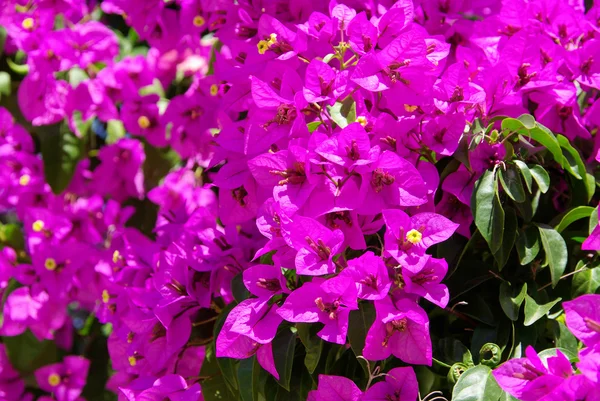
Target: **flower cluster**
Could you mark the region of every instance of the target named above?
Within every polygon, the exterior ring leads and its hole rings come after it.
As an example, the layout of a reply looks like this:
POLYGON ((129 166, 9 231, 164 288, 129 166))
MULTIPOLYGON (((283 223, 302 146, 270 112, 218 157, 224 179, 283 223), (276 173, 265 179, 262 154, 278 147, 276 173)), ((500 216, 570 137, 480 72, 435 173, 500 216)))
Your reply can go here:
POLYGON ((555 355, 547 357, 543 360, 531 346, 526 349, 526 358, 519 358, 510 360, 494 371, 494 375, 499 385, 510 394, 522 401, 579 400, 592 400, 597 399, 600 386, 600 308, 600 295, 585 295, 563 304, 566 316, 566 323, 569 330, 587 347, 580 350, 577 364, 578 372, 574 372, 570 361, 558 348, 555 355))
MULTIPOLYGON (((109 328, 108 351, 113 372, 106 386, 124 400, 148 399, 201 400, 201 366, 213 356, 241 360, 253 357, 275 379, 283 378, 272 353, 275 337, 298 322, 318 327, 318 337, 329 343, 347 346, 350 315, 371 307, 375 317, 357 354, 373 362, 395 357, 407 364, 432 365, 433 352, 427 308, 446 308, 451 297, 444 283, 449 263, 431 250, 454 235, 472 237, 471 197, 477 180, 489 169, 499 169, 518 152, 536 157, 543 150, 532 141, 518 147, 499 134, 501 118, 531 112, 539 123, 571 140, 588 144, 586 158, 600 160, 600 141, 592 138, 600 125, 600 103, 594 96, 600 88, 600 6, 586 11, 581 1, 332 0, 328 3, 309 0, 164 0, 44 1, 0 0, 0 23, 8 34, 6 50, 22 61, 27 73, 18 86, 17 101, 24 120, 17 123, 9 111, 0 108, 0 211, 22 223, 24 245, 5 246, 0 253, 0 287, 5 298, 0 336, 18 336, 29 331, 39 340, 53 340, 67 357, 34 371, 38 387, 59 401, 78 401, 84 388, 90 363, 73 344, 84 313, 109 328), (53 152, 63 152, 66 140, 82 153, 63 187, 57 190, 55 170, 64 170, 64 162, 51 163, 53 152), (127 34, 107 28, 106 20, 117 18, 127 34), (150 218, 148 231, 140 223, 151 209, 150 218)), ((597 318, 582 298, 565 304, 568 325, 587 347, 578 366, 584 375, 574 375, 568 361, 559 353, 544 365, 532 350, 495 371, 500 384, 515 396, 534 400, 553 391, 597 391, 597 318)), ((385 379, 362 391, 347 379, 322 374, 308 400, 401 400, 417 399, 417 379, 411 367, 390 369, 385 379)), ((13 401, 31 398, 19 376, 7 363, 3 347, 0 356, 0 394, 13 401)), ((555 186, 555 203, 559 212, 561 189, 555 186)))

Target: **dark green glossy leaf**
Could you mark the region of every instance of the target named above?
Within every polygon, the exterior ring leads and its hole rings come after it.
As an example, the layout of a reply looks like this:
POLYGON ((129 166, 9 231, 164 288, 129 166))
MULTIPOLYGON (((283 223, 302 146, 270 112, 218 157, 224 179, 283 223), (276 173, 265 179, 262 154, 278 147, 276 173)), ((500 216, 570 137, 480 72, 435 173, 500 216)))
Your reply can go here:
POLYGON ((277 334, 272 343, 274 361, 276 369, 280 377, 279 382, 278 380, 279 385, 288 391, 290 390, 290 382, 292 371, 296 341, 296 334, 291 331, 290 327, 286 325, 282 325, 278 330, 277 334))
POLYGON ((452 396, 452 401, 498 401, 502 393, 502 391, 496 382, 492 375, 492 371, 488 366, 480 365, 469 369, 461 375, 453 389, 452 396))
POLYGON ((503 236, 505 216, 498 194, 498 185, 493 171, 487 170, 477 182, 472 196, 471 205, 475 223, 480 232, 485 239, 493 253, 497 251, 501 245, 503 236))
POLYGON ((595 208, 588 206, 580 206, 570 210, 565 214, 562 217, 559 223, 556 225, 555 230, 560 233, 561 232, 572 223, 581 219, 587 218, 591 215, 595 208))
MULTIPOLYGON (((349 320, 348 339, 355 356, 362 356, 367 333, 375 320, 375 309, 372 302, 360 302, 358 310, 354 310, 350 312, 349 320)), ((361 359, 361 364, 365 364, 364 363, 361 359)), ((366 365, 362 366, 366 369, 366 365)))
POLYGON ((237 399, 237 397, 234 397, 230 391, 222 375, 217 375, 202 381, 202 395, 205 401, 232 401, 237 399))
POLYGON ((256 382, 254 377, 260 375, 260 371, 261 369, 256 360, 256 356, 252 356, 252 357, 241 360, 238 367, 237 374, 238 381, 240 384, 240 395, 241 401, 254 401, 258 399, 258 390, 255 386, 256 382))
POLYGON ((505 281, 500 284, 499 299, 501 307, 507 317, 513 321, 517 321, 519 316, 519 311, 521 306, 525 299, 525 295, 527 294, 527 284, 525 283, 518 287, 512 286, 510 283, 505 281))
POLYGON ((532 226, 528 226, 525 230, 520 231, 518 237, 516 241, 516 247, 521 265, 526 265, 532 262, 539 253, 540 245, 540 240, 539 232, 537 228, 532 226))
POLYGON ((526 326, 530 326, 541 318, 545 316, 552 308, 554 306, 561 301, 561 298, 558 298, 552 301, 542 305, 538 305, 536 301, 527 294, 525 296, 524 323, 522 323, 526 326))
POLYGON ((83 157, 84 145, 82 140, 67 130, 68 128, 64 124, 60 126, 56 125, 49 127, 44 133, 40 135, 41 149, 44 165, 44 171, 46 180, 55 194, 61 194, 70 182, 75 170, 77 164, 83 157))
POLYGON ((552 132, 545 127, 538 123, 535 127, 529 130, 528 136, 542 145, 548 149, 553 156, 555 161, 561 165, 564 165, 563 158, 563 153, 557 139, 552 132))
POLYGON ((563 322, 557 320, 550 321, 554 337, 554 343, 557 347, 566 349, 573 352, 577 355, 578 345, 578 341, 576 337, 572 334, 563 322))
POLYGON ((585 166, 578 151, 572 146, 567 138, 562 135, 558 135, 557 138, 559 144, 562 150, 564 162, 563 167, 578 179, 582 179, 586 174, 585 166))
POLYGON ((533 178, 536 182, 539 188, 542 193, 546 193, 548 191, 550 184, 550 178, 546 170, 542 166, 538 165, 529 165, 530 172, 533 178))
POLYGON ((501 270, 506 264, 509 258, 514 245, 517 232, 517 217, 514 209, 509 207, 505 211, 505 220, 503 237, 501 246, 493 255, 498 265, 498 269, 501 270))
POLYGON ((315 370, 321 358, 321 354, 323 349, 323 341, 316 334, 320 329, 319 325, 303 323, 297 323, 296 327, 298 331, 298 336, 305 347, 306 351, 304 362, 307 369, 311 375, 315 370))
POLYGON ((5 346, 8 357, 13 367, 19 371, 24 376, 33 372, 40 367, 57 362, 59 359, 59 352, 54 341, 46 340, 40 341, 28 330, 20 335, 12 337, 3 337, 2 339, 5 346))
POLYGON ((243 281, 243 273, 239 273, 232 279, 231 284, 231 289, 235 300, 239 303, 243 301, 248 298, 249 298, 250 294, 245 285, 243 281))
POLYGON ((499 169, 499 174, 500 182, 503 188, 510 198, 516 202, 521 203, 526 201, 525 192, 520 176, 519 172, 516 167, 512 166, 508 166, 506 170, 499 169))
POLYGON ((519 170, 525 182, 527 189, 529 193, 532 193, 532 189, 533 179, 531 172, 527 164, 519 160, 515 160, 514 162, 516 166, 519 170))
POLYGON ((450 338, 445 338, 440 341, 439 346, 443 353, 445 361, 450 364, 460 362, 468 366, 473 366, 474 364, 472 355, 468 348, 462 343, 458 340, 450 338))
POLYGON ((600 267, 593 267, 595 268, 586 269, 574 275, 572 280, 571 295, 574 298, 586 294, 596 294, 600 293, 600 267))
POLYGON ((566 244, 561 234, 548 225, 538 224, 537 227, 538 227, 543 248, 546 256, 544 266, 549 265, 553 287, 555 287, 560 279, 566 268, 568 257, 568 253, 566 244))

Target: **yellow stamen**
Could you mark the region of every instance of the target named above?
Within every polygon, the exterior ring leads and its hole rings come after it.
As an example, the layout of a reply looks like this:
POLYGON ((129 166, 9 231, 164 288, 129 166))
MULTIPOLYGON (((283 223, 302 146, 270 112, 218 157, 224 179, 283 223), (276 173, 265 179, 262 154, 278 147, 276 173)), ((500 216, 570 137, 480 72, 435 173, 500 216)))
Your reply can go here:
POLYGON ((121 255, 119 251, 117 250, 115 250, 112 256, 112 259, 113 263, 117 263, 121 258, 121 255))
POLYGON ((56 263, 55 259, 51 258, 47 258, 45 261, 44 265, 46 269, 50 271, 54 271, 57 267, 57 263, 56 263))
POLYGON ((194 17, 193 22, 194 26, 199 27, 203 26, 206 22, 206 21, 202 16, 198 15, 194 17))
POLYGON ((137 360, 135 356, 130 356, 128 359, 130 366, 134 367, 135 365, 136 367, 137 361, 137 360))
POLYGON ((32 30, 35 24, 35 22, 33 18, 29 17, 23 20, 21 25, 22 25, 23 28, 27 30, 32 30))
POLYGON ((105 304, 109 303, 111 297, 107 290, 105 288, 102 293, 102 300, 105 304))
POLYGON ((405 104, 404 107, 407 112, 414 112, 418 107, 419 106, 413 105, 411 105, 405 104))
POLYGON ((357 121, 361 126, 365 127, 367 125, 367 121, 366 117, 362 116, 358 116, 356 119, 356 123, 357 121))
POLYGON ((45 225, 43 221, 41 220, 37 220, 32 224, 32 228, 34 232, 40 232, 44 229, 45 225))
POLYGON ((53 373, 48 376, 48 382, 50 386, 54 387, 58 386, 61 382, 61 378, 58 374, 54 373, 53 373))
POLYGON ((269 43, 267 41, 263 40, 262 40, 260 41, 259 41, 257 46, 259 54, 263 55, 264 54, 265 54, 269 47, 269 43))
POLYGON ((210 88, 210 93, 212 96, 216 96, 218 94, 219 88, 217 84, 212 84, 210 88))
POLYGON ((138 119, 138 124, 140 128, 145 129, 149 128, 151 123, 150 122, 149 118, 145 116, 140 116, 138 119))
POLYGON ((422 239, 422 234, 419 230, 411 229, 406 235, 406 240, 411 243, 414 244, 418 244, 422 239))
POLYGON ((30 175, 26 174, 23 174, 19 179, 19 183, 21 186, 25 186, 28 185, 31 180, 31 179, 30 175))

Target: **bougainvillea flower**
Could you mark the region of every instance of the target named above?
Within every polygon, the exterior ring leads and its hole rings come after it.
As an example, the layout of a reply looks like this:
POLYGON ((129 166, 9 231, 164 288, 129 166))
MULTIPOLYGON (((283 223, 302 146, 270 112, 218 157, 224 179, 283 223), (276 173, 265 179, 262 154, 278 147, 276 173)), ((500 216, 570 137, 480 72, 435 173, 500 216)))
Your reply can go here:
POLYGON ((319 322, 324 324, 323 329, 317 335, 327 341, 339 344, 345 344, 348 327, 349 311, 358 309, 356 286, 351 278, 346 276, 339 276, 325 281, 316 278, 311 282, 306 283, 291 293, 277 313, 287 321, 294 322, 314 323, 319 322))
POLYGON ((290 292, 287 288, 286 280, 279 267, 271 265, 266 265, 259 264, 250 267, 243 272, 243 280, 246 287, 252 294, 258 297, 265 297, 269 298, 274 295, 284 292, 290 292))
POLYGON ((38 384, 40 388, 48 392, 53 393, 58 401, 75 401, 81 393, 86 382, 90 361, 80 356, 66 356, 62 363, 45 366, 36 370, 35 375, 38 384))
POLYGON ((457 228, 458 224, 452 222, 443 216, 432 213, 421 213, 410 217, 405 213, 400 210, 395 209, 383 210, 383 215, 387 228, 385 235, 385 250, 401 263, 409 258, 417 257, 424 254, 426 249, 433 245, 447 240, 454 232, 457 228))
POLYGON ((387 373, 384 381, 375 384, 365 392, 362 400, 367 401, 392 400, 401 400, 412 401, 417 399, 418 395, 418 385, 416 376, 412 367, 405 367, 401 368, 394 368, 387 373))
POLYGON ((358 298, 370 300, 377 300, 385 298, 388 294, 391 284, 387 270, 383 260, 372 252, 367 252, 358 258, 348 261, 348 267, 342 271, 341 275, 350 277, 355 281, 358 292, 358 298))
POLYGON ((295 216, 292 222, 285 225, 286 232, 285 237, 288 243, 298 252, 295 259, 296 270, 298 274, 305 275, 318 275, 329 274, 335 272, 336 266, 333 259, 340 249, 344 239, 342 231, 338 229, 332 231, 315 220, 307 217, 295 216))
POLYGON ((337 376, 319 375, 319 377, 317 389, 309 392, 307 401, 357 401, 361 400, 362 392, 353 381, 345 377, 337 376))
POLYGON ((547 358, 547 366, 543 364, 540 358, 530 345, 526 350, 526 358, 517 358, 509 360, 493 371, 494 376, 501 388, 518 399, 525 401, 530 401, 539 400, 551 393, 554 389, 558 387, 573 373, 571 365, 567 358, 558 349, 556 356, 547 358))
POLYGON ((415 265, 406 264, 401 266, 404 285, 403 289, 406 293, 419 295, 431 302, 442 308, 446 307, 450 299, 448 289, 445 285, 440 283, 446 275, 448 267, 447 262, 443 259, 437 259, 426 255, 422 257, 426 259, 424 263, 420 261, 415 265))
POLYGON ((600 225, 597 225, 590 234, 581 245, 582 250, 587 250, 596 251, 600 250, 600 225))
POLYGON ((389 298, 375 302, 376 318, 367 335, 363 355, 370 360, 383 360, 392 355, 407 363, 431 365, 432 359, 432 347, 429 332, 429 321, 426 312, 414 302, 408 299, 400 299, 395 306, 389 298))
POLYGON ((566 322, 567 326, 572 333, 587 346, 590 347, 600 343, 600 295, 591 294, 581 296, 571 301, 562 303, 566 316, 566 322))

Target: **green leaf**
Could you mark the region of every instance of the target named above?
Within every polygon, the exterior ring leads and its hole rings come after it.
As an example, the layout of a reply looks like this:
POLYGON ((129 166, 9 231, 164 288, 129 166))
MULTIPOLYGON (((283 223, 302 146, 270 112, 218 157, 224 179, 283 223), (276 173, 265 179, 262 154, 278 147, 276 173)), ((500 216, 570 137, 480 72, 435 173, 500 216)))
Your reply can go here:
POLYGON ((13 223, 8 224, 0 225, 0 241, 3 245, 7 245, 11 247, 16 250, 24 250, 24 236, 20 225, 13 223))
POLYGON ((143 87, 139 89, 139 95, 141 96, 145 96, 149 95, 154 94, 158 95, 161 98, 165 98, 165 91, 162 84, 158 78, 155 78, 152 84, 143 87))
POLYGON ((598 205, 594 210, 590 216, 589 226, 589 234, 591 234, 598 224, 599 223, 598 212, 598 205))
POLYGON ((550 321, 553 327, 554 341, 555 346, 560 348, 564 348, 577 353, 578 345, 578 341, 576 337, 571 333, 564 323, 557 320, 550 321))
POLYGON ((107 123, 107 133, 106 144, 112 144, 116 142, 121 138, 125 137, 126 131, 123 124, 120 120, 109 120, 107 123))
POLYGON ((452 401, 498 401, 502 393, 502 391, 496 382, 492 375, 492 371, 488 366, 480 365, 469 369, 461 375, 453 389, 452 396, 452 401))
POLYGON ((296 327, 298 331, 298 335, 306 350, 306 355, 304 361, 307 370, 312 374, 315 370, 321 358, 321 354, 323 349, 323 342, 316 334, 320 329, 319 325, 302 323, 297 323, 296 327))
POLYGON ((52 189, 54 193, 59 194, 63 192, 69 184, 74 173, 77 163, 82 159, 84 147, 82 140, 67 130, 66 124, 59 126, 56 125, 48 127, 40 136, 41 146, 41 150, 44 166, 44 171, 46 180, 52 189))
POLYGON ((0 26, 0 57, 3 55, 6 41, 7 35, 7 33, 4 27, 0 26))
POLYGON ((569 171, 572 175, 578 179, 585 177, 586 171, 585 166, 578 151, 572 146, 567 138, 559 134, 557 138, 559 144, 562 149, 564 160, 563 167, 569 171))
POLYGON ((566 244, 562 236, 555 230, 551 227, 543 224, 537 224, 545 254, 545 261, 544 266, 549 265, 552 281, 552 286, 555 287, 560 279, 566 268, 568 257, 568 253, 566 244))
MULTIPOLYGON (((363 355, 363 348, 364 350, 366 336, 375 319, 375 309, 372 302, 360 302, 358 310, 354 310, 350 312, 349 320, 348 337, 352 350, 357 357, 363 355)), ((361 359, 361 365, 364 364, 363 368, 366 369, 366 365, 361 359)))
POLYGON ((90 78, 89 77, 88 75, 85 71, 80 68, 76 67, 73 68, 68 71, 68 80, 72 87, 75 88, 82 82, 90 78))
MULTIPOLYGON (((230 388, 232 392, 238 389, 236 366, 235 367, 237 360, 223 357, 224 358, 216 358, 216 363, 220 371, 226 385, 230 388)), ((235 306, 236 302, 232 302, 223 309, 215 322, 215 325, 213 331, 213 337, 217 339, 228 315, 235 306)))
POLYGON ((500 284, 499 299, 501 307, 507 317, 513 321, 517 321, 519 316, 519 311, 527 293, 527 283, 522 284, 520 287, 514 287, 508 282, 505 281, 500 284))
POLYGON ((46 340, 40 341, 28 330, 20 335, 12 337, 3 337, 2 339, 6 349, 8 357, 13 367, 19 371, 24 376, 33 372, 40 367, 57 362, 59 358, 59 352, 54 341, 46 340))
POLYGON ((518 119, 527 129, 531 129, 535 127, 536 126, 536 122, 534 117, 528 114, 522 114, 522 115, 518 117, 518 119))
POLYGON ((342 114, 346 116, 347 123, 350 124, 356 121, 357 116, 356 111, 356 102, 350 96, 351 102, 344 102, 342 108, 342 114))
POLYGON ((504 131, 517 132, 522 133, 526 133, 527 129, 523 123, 523 122, 517 119, 513 118, 504 118, 502 121, 501 125, 501 129, 504 131))
POLYGON ((331 106, 327 106, 331 119, 341 128, 347 127, 348 123, 346 117, 342 115, 341 108, 342 110, 342 103, 340 102, 336 102, 335 104, 331 106))
POLYGON ((5 59, 10 69, 14 72, 19 75, 26 75, 29 71, 29 65, 27 64, 18 64, 9 57, 6 57, 5 59))
POLYGON ((309 133, 312 133, 317 130, 317 128, 323 123, 320 121, 314 121, 309 123, 308 122, 307 126, 309 133))
POLYGON ((595 267, 590 269, 586 269, 574 275, 572 280, 571 293, 572 298, 575 298, 581 295, 588 294, 596 294, 600 293, 600 267, 595 267))
POLYGON ((506 264, 509 258, 514 245, 517 232, 517 219, 516 212, 511 208, 507 208, 505 211, 505 220, 503 238, 500 248, 493 255, 498 265, 498 269, 501 271, 506 264))
POLYGON ((240 303, 251 296, 243 281, 243 273, 239 273, 232 279, 231 283, 231 287, 232 293, 236 302, 240 303))
POLYGON ((521 265, 526 265, 532 262, 535 258, 539 252, 540 247, 539 244, 539 230, 532 226, 528 226, 525 230, 521 230, 518 237, 516 241, 516 247, 520 261, 521 265))
POLYGON ((541 318, 545 316, 552 308, 554 306, 561 301, 562 298, 558 298, 553 301, 547 303, 542 305, 538 305, 536 301, 528 295, 526 293, 525 297, 524 322, 523 321, 524 326, 530 326, 541 318))
POLYGON ((523 162, 519 160, 515 160, 514 163, 521 173, 525 182, 527 189, 529 193, 533 193, 532 190, 533 178, 530 170, 526 163, 523 162))
POLYGON ((444 356, 445 361, 451 364, 453 363, 460 362, 468 366, 473 366, 474 364, 472 355, 468 348, 461 342, 459 340, 450 338, 445 338, 440 341, 439 347, 442 351, 444 356))
POLYGON ((238 382, 241 383, 240 390, 240 395, 241 401, 253 401, 258 399, 258 390, 255 386, 256 382, 254 378, 260 375, 261 368, 257 363, 255 354, 252 357, 241 360, 239 364, 237 374, 238 382))
POLYGON ((537 122, 536 127, 529 130, 529 137, 533 139, 548 149, 553 156, 555 161, 561 165, 565 164, 564 163, 563 158, 563 153, 561 149, 560 145, 557 139, 552 132, 545 127, 538 123, 537 122))
POLYGON ((0 98, 3 96, 10 96, 11 94, 11 77, 9 73, 5 71, 0 71, 0 98))
POLYGON ((538 355, 544 364, 548 358, 551 357, 556 356, 558 351, 562 352, 569 361, 573 363, 579 360, 576 351, 575 352, 562 348, 550 348, 542 351, 538 353, 538 355))
POLYGON ((202 395, 205 401, 231 401, 237 398, 233 396, 228 388, 224 378, 222 375, 217 375, 202 381, 202 395))
POLYGON ((272 343, 274 361, 276 369, 279 374, 280 378, 278 381, 279 385, 288 391, 290 390, 290 381, 292 372, 294 353, 296 342, 296 334, 293 333, 288 325, 282 325, 278 330, 277 334, 272 343))
POLYGON ((515 166, 508 166, 507 170, 499 169, 499 176, 502 186, 510 198, 516 202, 521 203, 526 200, 525 193, 520 177, 520 175, 515 166))
POLYGON ((501 245, 504 231, 505 214, 499 199, 497 182, 495 178, 495 172, 487 170, 477 182, 472 196, 471 205, 475 223, 480 232, 488 244, 493 254, 497 252, 501 245))
POLYGON ((591 215, 595 208, 588 206, 579 206, 568 211, 561 219, 558 225, 556 225, 555 230, 560 233, 561 232, 572 223, 581 219, 587 218, 591 215))
POLYGON ((533 178, 536 182, 539 188, 542 193, 546 193, 548 191, 550 184, 550 178, 546 170, 542 166, 538 165, 529 165, 530 172, 533 178))

